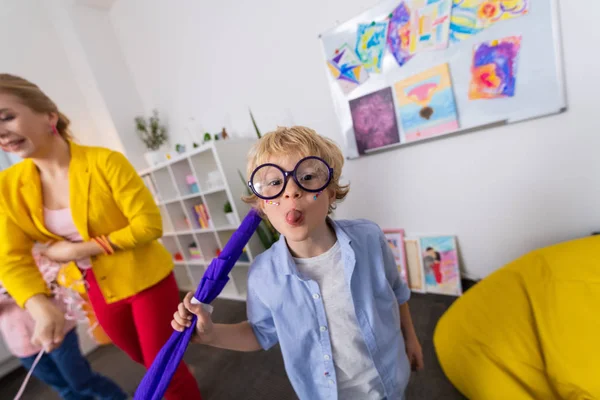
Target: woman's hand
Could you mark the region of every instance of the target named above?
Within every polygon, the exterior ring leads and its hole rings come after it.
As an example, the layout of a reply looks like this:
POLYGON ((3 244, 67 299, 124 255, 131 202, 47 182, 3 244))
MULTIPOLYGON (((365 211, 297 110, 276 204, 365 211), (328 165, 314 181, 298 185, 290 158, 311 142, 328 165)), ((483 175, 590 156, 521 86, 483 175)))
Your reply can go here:
POLYGON ((80 254, 80 243, 74 243, 67 241, 60 241, 48 244, 45 248, 40 251, 41 255, 46 257, 52 261, 59 263, 65 263, 77 260, 77 259, 81 258, 80 254))
POLYGON ((64 337, 64 332, 65 320, 64 313, 52 302, 50 298, 43 294, 37 294, 25 302, 25 307, 35 321, 35 328, 31 339, 31 343, 37 346, 42 346, 47 353, 59 347, 64 337))

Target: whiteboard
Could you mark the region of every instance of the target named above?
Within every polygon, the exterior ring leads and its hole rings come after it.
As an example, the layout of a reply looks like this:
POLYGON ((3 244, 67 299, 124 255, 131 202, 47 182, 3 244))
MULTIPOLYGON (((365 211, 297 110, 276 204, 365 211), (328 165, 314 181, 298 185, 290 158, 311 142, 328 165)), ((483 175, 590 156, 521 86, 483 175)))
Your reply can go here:
MULTIPOLYGON (((335 110, 342 132, 345 155, 349 159, 359 157, 354 133, 349 101, 365 95, 388 87, 415 74, 445 63, 449 66, 459 124, 459 129, 433 138, 457 133, 471 131, 489 126, 520 121, 558 113, 567 109, 563 75, 557 0, 533 0, 527 15, 498 22, 477 34, 459 42, 450 42, 446 49, 418 53, 401 68, 387 48, 382 59, 382 73, 371 73, 365 82, 346 95, 327 68, 326 61, 332 58, 336 50, 346 43, 354 49, 356 45, 357 24, 384 20, 399 4, 400 0, 385 0, 374 7, 320 35, 324 57, 323 65, 327 75, 335 110), (515 96, 488 100, 468 100, 468 89, 471 77, 471 67, 474 44, 515 35, 522 35, 517 65, 515 96)), ((430 140, 413 141, 406 143, 399 123, 400 143, 365 151, 369 153, 430 140)), ((396 105, 396 119, 400 122, 400 116, 396 105)))

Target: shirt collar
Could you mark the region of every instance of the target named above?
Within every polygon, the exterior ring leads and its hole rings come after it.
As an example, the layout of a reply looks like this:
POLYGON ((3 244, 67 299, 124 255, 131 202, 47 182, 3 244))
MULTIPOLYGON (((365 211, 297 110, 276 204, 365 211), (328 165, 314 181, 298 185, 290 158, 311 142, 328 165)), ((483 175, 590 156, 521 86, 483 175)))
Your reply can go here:
MULTIPOLYGON (((275 258, 277 263, 276 267, 278 272, 285 275, 298 275, 297 267, 289 250, 284 236, 280 234, 280 239, 273 245, 276 257, 275 258)), ((333 227, 338 241, 344 254, 350 246, 351 240, 347 234, 339 224, 329 217, 327 217, 327 223, 333 227)))

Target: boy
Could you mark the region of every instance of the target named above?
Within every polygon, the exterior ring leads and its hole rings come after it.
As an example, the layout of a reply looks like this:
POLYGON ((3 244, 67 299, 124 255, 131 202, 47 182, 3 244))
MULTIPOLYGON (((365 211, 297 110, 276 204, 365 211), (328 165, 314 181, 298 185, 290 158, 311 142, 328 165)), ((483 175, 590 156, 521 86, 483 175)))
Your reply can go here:
POLYGON ((313 400, 323 399, 392 400, 402 399, 409 378, 411 363, 414 370, 423 368, 422 351, 414 330, 407 302, 411 293, 400 278, 394 258, 381 229, 375 224, 366 220, 334 221, 327 217, 334 210, 336 201, 344 199, 350 187, 339 184, 343 159, 340 149, 331 141, 304 127, 278 128, 264 136, 250 154, 248 167, 249 185, 254 194, 244 200, 262 211, 281 235, 280 240, 255 260, 249 272, 247 304, 248 321, 230 325, 213 324, 209 314, 198 304, 191 304, 192 293, 188 293, 175 314, 172 327, 180 332, 190 324, 191 313, 199 315, 194 342, 237 351, 253 351, 269 348, 279 342, 290 381, 300 399, 313 400))

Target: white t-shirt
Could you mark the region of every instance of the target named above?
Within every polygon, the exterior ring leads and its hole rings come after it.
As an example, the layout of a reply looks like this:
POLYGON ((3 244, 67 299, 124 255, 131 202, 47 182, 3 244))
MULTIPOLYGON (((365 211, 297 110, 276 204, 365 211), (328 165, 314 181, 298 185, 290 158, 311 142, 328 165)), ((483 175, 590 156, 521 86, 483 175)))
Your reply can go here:
POLYGON ((346 283, 340 244, 336 242, 334 246, 326 252, 314 258, 294 259, 301 275, 316 282, 320 288, 325 311, 328 323, 333 358, 338 384, 338 396, 340 400, 380 400, 385 397, 382 383, 371 358, 359 327, 349 288, 346 283))

